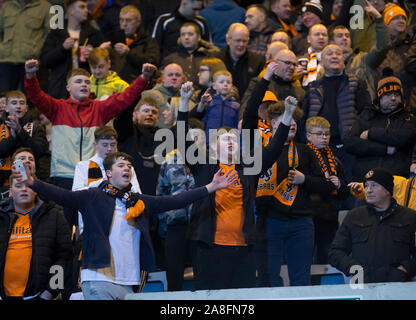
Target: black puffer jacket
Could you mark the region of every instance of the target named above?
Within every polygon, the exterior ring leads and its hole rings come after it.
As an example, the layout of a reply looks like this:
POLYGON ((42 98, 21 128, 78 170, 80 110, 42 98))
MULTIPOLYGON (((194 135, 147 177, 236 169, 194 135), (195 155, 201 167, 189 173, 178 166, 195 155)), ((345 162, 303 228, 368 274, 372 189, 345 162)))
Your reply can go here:
POLYGON ((416 119, 408 112, 401 107, 387 115, 380 112, 374 107, 367 108, 360 114, 359 118, 353 125, 350 131, 344 138, 344 144, 347 151, 356 156, 356 162, 353 169, 353 176, 356 181, 361 181, 366 173, 371 169, 375 167, 382 167, 388 169, 393 175, 408 176, 411 162, 411 155, 416 139, 416 119), (392 155, 387 155, 387 146, 394 146, 398 150, 392 155), (360 134, 368 129, 368 139, 361 139, 360 134))
MULTIPOLYGON (((49 285, 50 278, 56 274, 50 272, 51 266, 58 265, 64 268, 72 253, 71 238, 71 231, 60 209, 52 203, 44 203, 41 199, 36 199, 35 209, 31 212, 32 238, 32 257, 28 280, 24 296, 32 296, 47 290, 55 297, 59 292, 59 290, 52 290, 49 285)), ((17 217, 14 213, 13 199, 9 198, 0 203, 0 294, 3 299, 5 295, 3 283, 5 260, 11 231, 15 222, 17 217)))
POLYGON ((416 274, 415 247, 416 211, 398 205, 393 198, 390 207, 385 211, 381 213, 375 211, 374 207, 368 205, 353 209, 346 216, 336 235, 329 252, 328 258, 330 264, 345 274, 350 276, 350 268, 355 265, 361 265, 364 270, 364 282, 385 282, 408 281, 416 274), (396 269, 401 265, 406 269, 407 273, 396 269))

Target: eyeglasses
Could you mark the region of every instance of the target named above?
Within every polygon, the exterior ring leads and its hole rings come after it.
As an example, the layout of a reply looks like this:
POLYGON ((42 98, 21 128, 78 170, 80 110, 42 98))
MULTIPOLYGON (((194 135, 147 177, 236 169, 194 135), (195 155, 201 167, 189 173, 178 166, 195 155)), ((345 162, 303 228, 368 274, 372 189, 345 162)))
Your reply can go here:
POLYGON ((315 135, 319 137, 328 137, 330 136, 330 132, 314 132, 316 133, 312 132, 308 132, 311 134, 315 135))
POLYGON ((298 64, 290 61, 280 60, 282 59, 276 59, 276 60, 281 62, 287 65, 288 66, 294 66, 292 67, 296 68, 298 64))

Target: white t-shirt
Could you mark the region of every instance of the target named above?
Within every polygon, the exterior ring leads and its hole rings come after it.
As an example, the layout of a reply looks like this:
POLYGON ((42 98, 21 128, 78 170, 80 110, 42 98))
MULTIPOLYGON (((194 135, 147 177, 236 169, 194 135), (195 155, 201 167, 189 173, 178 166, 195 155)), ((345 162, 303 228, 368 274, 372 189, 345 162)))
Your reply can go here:
POLYGON ((111 252, 111 264, 109 267, 97 269, 81 269, 81 282, 88 281, 106 281, 122 285, 136 285, 140 284, 140 242, 141 232, 133 223, 125 220, 126 208, 122 200, 116 199, 115 211, 109 237, 111 252))

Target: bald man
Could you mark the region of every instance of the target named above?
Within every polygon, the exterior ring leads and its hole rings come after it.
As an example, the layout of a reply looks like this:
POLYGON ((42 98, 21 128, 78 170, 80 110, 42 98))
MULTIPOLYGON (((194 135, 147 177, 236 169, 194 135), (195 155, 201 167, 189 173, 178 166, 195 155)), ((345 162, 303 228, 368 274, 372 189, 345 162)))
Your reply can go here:
POLYGON ((250 37, 249 36, 250 33, 248 28, 244 24, 238 23, 233 23, 229 28, 226 37, 227 46, 215 56, 224 62, 228 71, 232 74, 233 83, 238 89, 240 97, 242 97, 248 86, 250 79, 257 76, 262 70, 265 64, 265 59, 259 55, 247 49, 250 37))
POLYGON ((307 69, 302 71, 301 67, 297 69, 298 73, 302 78, 302 85, 305 87, 315 80, 322 76, 321 53, 324 48, 328 43, 328 30, 324 25, 320 24, 316 24, 309 29, 309 33, 307 37, 307 41, 309 45, 307 52, 303 57, 308 59, 307 69))

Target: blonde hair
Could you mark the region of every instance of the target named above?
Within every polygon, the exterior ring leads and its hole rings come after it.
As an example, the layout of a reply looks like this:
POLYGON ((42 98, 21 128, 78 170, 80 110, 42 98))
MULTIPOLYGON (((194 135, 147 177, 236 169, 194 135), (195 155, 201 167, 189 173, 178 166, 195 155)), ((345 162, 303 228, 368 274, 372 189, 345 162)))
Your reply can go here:
POLYGON ((216 71, 213 75, 213 77, 212 77, 214 82, 216 81, 219 76, 227 76, 231 78, 231 82, 232 80, 232 74, 227 70, 220 70, 216 71))
POLYGON ((317 127, 326 129, 330 129, 330 125, 329 121, 324 118, 319 116, 315 116, 308 119, 307 118, 306 125, 306 131, 308 132, 313 128, 317 128, 317 127))
POLYGON ((110 61, 110 56, 108 51, 109 50, 98 47, 96 48, 94 48, 90 53, 88 59, 88 63, 92 66, 94 67, 97 66, 101 58, 105 60, 106 62, 110 61))

